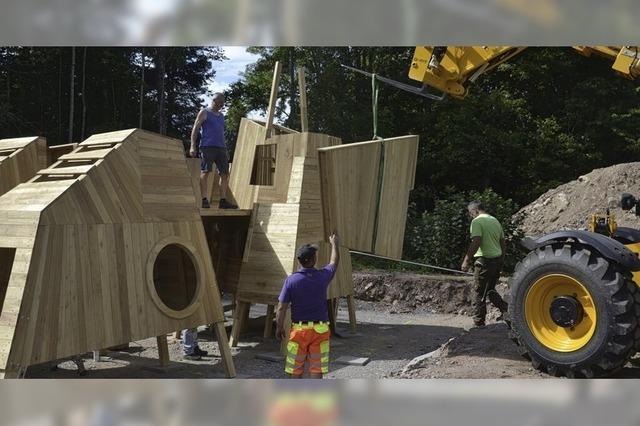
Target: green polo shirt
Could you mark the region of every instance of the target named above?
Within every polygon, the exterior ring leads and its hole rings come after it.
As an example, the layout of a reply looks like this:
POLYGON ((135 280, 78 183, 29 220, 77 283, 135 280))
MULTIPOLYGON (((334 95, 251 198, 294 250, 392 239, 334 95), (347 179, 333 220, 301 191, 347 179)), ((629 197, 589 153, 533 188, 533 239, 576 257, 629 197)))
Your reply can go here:
POLYGON ((470 234, 471 238, 476 237, 481 237, 481 244, 474 257, 496 258, 502 256, 502 250, 500 242, 501 238, 503 238, 503 230, 501 225, 496 218, 488 214, 482 213, 472 220, 470 228, 470 234))

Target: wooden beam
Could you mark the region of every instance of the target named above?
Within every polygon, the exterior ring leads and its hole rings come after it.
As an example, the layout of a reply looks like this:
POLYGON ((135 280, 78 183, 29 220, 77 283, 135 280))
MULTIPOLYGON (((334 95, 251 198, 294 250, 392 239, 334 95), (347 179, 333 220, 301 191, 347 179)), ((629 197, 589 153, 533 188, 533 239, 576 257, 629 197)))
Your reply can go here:
POLYGON ((298 79, 300 102, 300 107, 301 129, 302 132, 308 132, 308 120, 307 103, 306 92, 305 71, 305 67, 298 67, 298 79))
POLYGON ((353 295, 348 295, 347 298, 348 310, 350 326, 352 332, 355 333, 356 331, 356 310, 355 306, 354 297, 353 295))
POLYGON ((231 336, 229 343, 231 347, 237 347, 238 342, 240 333, 244 325, 244 321, 248 315, 250 304, 247 302, 240 301, 236 301, 236 308, 234 311, 234 318, 231 336))
POLYGON ((271 90, 267 112, 266 121, 266 137, 269 138, 271 134, 272 127, 275 114, 275 109, 279 92, 279 86, 282 68, 282 64, 280 62, 276 62, 274 69, 274 73, 273 77, 271 90))
POLYGON ((168 346, 167 338, 166 334, 162 334, 164 335, 157 336, 157 342, 158 350, 160 365, 162 367, 168 367, 170 362, 168 346))
POLYGON ((230 346, 224 324, 223 322, 216 322, 213 327, 216 335, 217 340, 223 363, 224 363, 227 378, 233 378, 236 376, 236 372, 230 348, 230 346))

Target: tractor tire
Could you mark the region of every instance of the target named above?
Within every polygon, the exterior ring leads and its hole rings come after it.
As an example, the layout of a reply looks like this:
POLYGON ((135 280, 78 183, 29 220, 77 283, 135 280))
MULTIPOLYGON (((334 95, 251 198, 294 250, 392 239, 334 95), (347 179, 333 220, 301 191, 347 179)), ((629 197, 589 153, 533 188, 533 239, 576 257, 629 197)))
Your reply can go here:
POLYGON ((529 253, 518 265, 509 283, 511 298, 509 306, 509 320, 512 338, 535 368, 554 376, 581 377, 589 378, 609 375, 623 366, 638 349, 640 340, 640 292, 629 271, 623 271, 596 251, 578 243, 561 242, 541 247, 529 253))

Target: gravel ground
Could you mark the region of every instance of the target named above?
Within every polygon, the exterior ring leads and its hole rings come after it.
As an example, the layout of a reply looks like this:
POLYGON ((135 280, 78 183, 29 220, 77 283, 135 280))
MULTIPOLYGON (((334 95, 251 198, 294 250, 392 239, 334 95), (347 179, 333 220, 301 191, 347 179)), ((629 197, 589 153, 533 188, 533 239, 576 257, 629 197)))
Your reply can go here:
MULTIPOLYGON (((398 314, 393 314, 371 302, 357 301, 358 328, 356 334, 349 333, 346 304, 340 307, 338 318, 338 329, 345 338, 332 338, 331 360, 346 355, 361 357, 368 357, 372 360, 364 367, 339 365, 331 362, 328 378, 382 378, 402 369, 409 360, 424 353, 433 351, 452 337, 462 334, 465 326, 471 325, 471 319, 465 316, 419 312, 398 314)), ((87 378, 224 378, 224 372, 214 335, 203 327, 199 337, 201 347, 212 355, 200 361, 186 361, 182 359, 180 343, 172 337, 168 337, 171 363, 166 369, 159 366, 156 342, 154 338, 131 343, 127 351, 108 352, 99 362, 94 362, 90 353, 84 356, 87 378)), ((264 306, 252 307, 250 330, 242 334, 238 348, 232 348, 237 374, 242 378, 284 378, 283 363, 266 361, 254 358, 257 353, 273 353, 278 351, 279 343, 276 339, 262 339, 262 330, 264 306)), ((60 363, 58 371, 51 371, 48 365, 31 366, 25 377, 36 378, 77 378, 76 367, 71 361, 60 363)))

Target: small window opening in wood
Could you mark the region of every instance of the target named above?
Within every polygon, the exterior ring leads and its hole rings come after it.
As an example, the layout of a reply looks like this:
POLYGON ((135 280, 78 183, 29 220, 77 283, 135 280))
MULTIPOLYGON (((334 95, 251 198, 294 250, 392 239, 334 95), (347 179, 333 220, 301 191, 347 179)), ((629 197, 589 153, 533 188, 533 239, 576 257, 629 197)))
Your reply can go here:
POLYGON ((154 263, 153 274, 154 287, 159 297, 164 304, 172 310, 179 311, 186 309, 195 299, 197 288, 197 274, 196 267, 189 253, 182 246, 175 244, 169 244, 160 251, 154 263))
POLYGON ((277 144, 270 144, 268 145, 260 145, 256 146, 251 179, 250 185, 270 186, 274 185, 276 165, 277 144))

